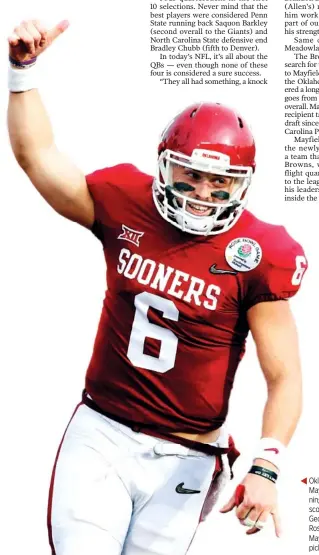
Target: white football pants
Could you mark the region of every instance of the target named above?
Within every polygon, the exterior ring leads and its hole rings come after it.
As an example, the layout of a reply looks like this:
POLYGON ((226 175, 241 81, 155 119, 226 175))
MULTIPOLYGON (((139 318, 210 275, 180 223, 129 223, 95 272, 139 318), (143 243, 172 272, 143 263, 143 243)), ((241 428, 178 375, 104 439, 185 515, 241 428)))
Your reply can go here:
MULTIPOLYGON (((48 521, 50 543, 54 555, 186 555, 203 513, 209 512, 217 497, 217 490, 230 476, 227 456, 223 455, 223 474, 211 486, 216 463, 216 458, 181 445, 136 432, 124 425, 112 420, 81 404, 76 410, 66 431, 59 449, 52 477, 49 500, 48 521)), ((228 437, 221 435, 215 445, 222 447, 228 446, 228 437)))

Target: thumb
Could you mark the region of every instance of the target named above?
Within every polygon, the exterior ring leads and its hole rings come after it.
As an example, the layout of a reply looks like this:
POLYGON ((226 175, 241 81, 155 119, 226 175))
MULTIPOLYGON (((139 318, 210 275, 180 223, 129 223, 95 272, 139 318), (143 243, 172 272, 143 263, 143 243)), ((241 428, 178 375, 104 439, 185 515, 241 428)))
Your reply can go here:
POLYGON ((232 510, 236 505, 236 498, 235 493, 230 499, 220 510, 221 513, 226 513, 232 510))
POLYGON ((68 20, 63 20, 54 27, 49 30, 47 36, 50 41, 52 41, 54 40, 60 35, 68 28, 70 24, 68 20))

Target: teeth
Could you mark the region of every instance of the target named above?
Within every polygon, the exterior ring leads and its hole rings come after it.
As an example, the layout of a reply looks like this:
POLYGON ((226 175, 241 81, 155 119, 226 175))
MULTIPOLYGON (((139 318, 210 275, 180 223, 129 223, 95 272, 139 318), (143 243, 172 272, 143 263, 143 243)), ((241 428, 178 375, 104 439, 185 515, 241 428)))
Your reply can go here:
POLYGON ((209 209, 208 208, 203 206, 197 205, 196 205, 189 203, 189 207, 190 207, 194 210, 198 211, 199 212, 205 212, 209 209))

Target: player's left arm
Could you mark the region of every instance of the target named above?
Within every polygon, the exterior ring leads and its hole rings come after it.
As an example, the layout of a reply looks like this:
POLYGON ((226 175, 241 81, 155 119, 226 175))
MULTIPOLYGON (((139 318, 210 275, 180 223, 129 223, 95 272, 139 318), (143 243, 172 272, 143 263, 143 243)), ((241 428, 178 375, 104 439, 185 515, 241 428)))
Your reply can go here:
MULTIPOLYGON (((247 312, 248 321, 256 345, 259 361, 267 384, 268 396, 263 415, 262 437, 269 438, 274 438, 284 445, 288 444, 293 434, 300 416, 302 404, 302 385, 297 332, 295 323, 288 301, 281 300, 272 302, 262 302, 255 305, 247 312)), ((260 529, 255 526, 249 528, 246 534, 252 534, 260 530, 271 514, 274 521, 276 535, 280 537, 281 527, 278 513, 276 484, 264 477, 249 473, 242 482, 245 488, 243 499, 236 509, 236 515, 239 520, 251 526, 251 522, 256 522, 260 529)), ((254 459, 254 464, 278 473, 277 467, 269 461, 261 459, 254 459)), ((228 503, 223 507, 222 512, 227 512, 236 506, 235 493, 228 503)))
POLYGON ((297 330, 293 315, 288 301, 282 300, 281 301, 258 303, 249 310, 247 314, 250 329, 256 345, 258 358, 267 384, 268 396, 263 415, 262 437, 274 437, 286 446, 289 442, 297 425, 301 413, 302 403, 302 382, 297 330))
POLYGON ((258 358, 267 384, 268 395, 263 415, 262 436, 259 449, 256 453, 253 464, 259 468, 250 470, 228 503, 221 509, 224 513, 236 508, 236 517, 244 524, 250 527, 247 534, 253 534, 262 528, 270 515, 273 519, 277 537, 282 534, 277 505, 276 475, 280 468, 280 456, 289 442, 294 432, 301 413, 302 393, 301 372, 296 325, 287 299, 292 297, 298 292, 307 268, 307 260, 300 244, 290 237, 283 226, 266 226, 267 242, 263 242, 263 254, 259 266, 243 282, 243 301, 246 307, 247 320, 256 345, 258 358), (266 470, 260 472, 260 466, 266 470))

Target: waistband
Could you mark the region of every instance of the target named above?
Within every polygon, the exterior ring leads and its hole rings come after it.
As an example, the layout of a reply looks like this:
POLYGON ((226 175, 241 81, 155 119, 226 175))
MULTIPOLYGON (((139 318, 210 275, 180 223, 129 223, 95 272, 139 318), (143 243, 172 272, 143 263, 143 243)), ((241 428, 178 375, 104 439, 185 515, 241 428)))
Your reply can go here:
MULTIPOLYGON (((233 446, 232 438, 231 437, 227 447, 220 447, 215 444, 208 444, 173 435, 165 432, 161 432, 154 428, 141 423, 137 423, 107 412, 101 409, 87 393, 84 389, 82 396, 82 401, 85 405, 108 418, 124 425, 130 428, 135 432, 140 432, 166 441, 185 446, 186 447, 205 454, 210 455, 220 456, 224 454, 229 454, 233 446)), ((167 445, 166 450, 174 452, 173 445, 171 450, 167 445)))

